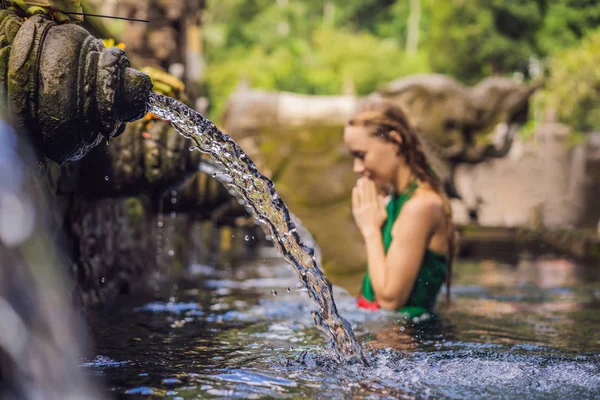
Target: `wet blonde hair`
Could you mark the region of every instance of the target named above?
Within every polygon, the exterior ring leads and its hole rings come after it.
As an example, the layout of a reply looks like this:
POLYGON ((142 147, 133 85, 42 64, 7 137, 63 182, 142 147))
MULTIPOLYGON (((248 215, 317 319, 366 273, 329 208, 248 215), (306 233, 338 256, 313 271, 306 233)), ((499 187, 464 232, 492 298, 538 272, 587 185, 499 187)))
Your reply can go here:
POLYGON ((383 140, 396 144, 398 148, 397 154, 405 158, 407 164, 415 176, 421 181, 428 183, 437 194, 441 197, 443 204, 444 217, 447 230, 448 252, 448 269, 446 279, 447 290, 446 299, 450 302, 450 293, 452 266, 457 246, 457 236, 452 217, 452 210, 448 199, 444 191, 442 182, 431 167, 424 152, 420 141, 415 131, 410 125, 406 116, 402 109, 391 103, 384 101, 366 103, 350 121, 346 124, 355 127, 366 127, 372 136, 379 137, 383 140), (390 132, 394 131, 400 136, 401 140, 397 140, 390 132))

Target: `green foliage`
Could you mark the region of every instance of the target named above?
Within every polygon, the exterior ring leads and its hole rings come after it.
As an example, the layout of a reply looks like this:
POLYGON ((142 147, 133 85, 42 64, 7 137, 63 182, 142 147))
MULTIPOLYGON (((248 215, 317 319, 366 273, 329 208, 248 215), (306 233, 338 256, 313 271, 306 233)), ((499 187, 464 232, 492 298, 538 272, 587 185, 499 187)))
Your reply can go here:
POLYGON ((530 56, 536 53, 535 34, 542 23, 543 9, 537 1, 522 0, 508 2, 501 0, 484 0, 442 1, 431 0, 425 3, 431 19, 427 43, 432 67, 441 72, 449 73, 466 82, 472 83, 492 74, 504 74, 525 69, 530 56))
POLYGON ((547 0, 547 12, 543 26, 538 33, 537 39, 541 53, 545 55, 550 55, 557 50, 568 47, 576 46, 583 36, 600 26, 600 3, 596 0, 547 0))
POLYGON ((523 125, 519 131, 519 134, 522 140, 528 140, 532 138, 538 126, 538 122, 534 119, 530 119, 523 125))
POLYGON ((583 132, 600 129, 600 28, 586 36, 579 46, 560 51, 550 60, 550 68, 551 74, 545 92, 546 106, 555 111, 561 121, 570 125, 576 130, 583 132))
POLYGON ((528 73, 528 64, 531 57, 544 58, 563 48, 576 45, 586 33, 600 25, 600 3, 596 0, 452 0, 445 1, 435 0, 424 0, 426 12, 430 17, 428 35, 426 42, 432 67, 437 71, 449 73, 466 82, 471 83, 491 74, 509 74, 515 72, 528 73))
MULTIPOLYGON (((210 113, 211 118, 220 116, 225 102, 240 81, 244 80, 253 88, 289 91, 308 94, 339 94, 350 91, 359 94, 366 94, 375 90, 383 83, 407 74, 429 71, 425 54, 407 56, 403 50, 404 38, 381 37, 372 32, 385 29, 389 34, 400 35, 403 28, 384 12, 371 13, 372 6, 366 6, 367 2, 355 0, 350 1, 342 7, 331 4, 333 11, 326 11, 322 1, 291 1, 283 7, 272 1, 251 3, 241 0, 227 0, 218 5, 209 3, 209 22, 205 26, 208 67, 205 76, 205 86, 210 95, 212 107, 210 113), (344 19, 364 25, 364 29, 352 30, 347 27, 340 27, 344 19), (237 19, 238 23, 226 20, 226 16, 237 19), (244 15, 245 22, 238 21, 244 15)), ((379 1, 373 3, 392 3, 379 1)))
POLYGON ((557 89, 555 97, 563 106, 557 111, 562 119, 581 129, 588 129, 597 121, 594 94, 593 62, 584 66, 583 59, 589 60, 593 39, 588 39, 585 51, 582 44, 578 53, 561 52, 566 48, 577 47, 584 36, 600 25, 600 2, 595 0, 344 0, 208 0, 203 22, 207 67, 203 84, 210 99, 210 117, 218 118, 227 99, 237 85, 244 79, 253 88, 311 94, 369 93, 384 83, 411 73, 436 72, 447 73, 466 83, 473 84, 487 76, 496 74, 512 76, 516 72, 528 79, 532 59, 540 60, 551 69, 551 90, 557 89), (405 50, 409 27, 408 18, 416 4, 420 4, 419 39, 417 54, 407 54, 405 50), (569 92, 577 93, 576 99, 565 100, 569 92), (578 57, 576 61, 569 61, 568 57, 578 57))

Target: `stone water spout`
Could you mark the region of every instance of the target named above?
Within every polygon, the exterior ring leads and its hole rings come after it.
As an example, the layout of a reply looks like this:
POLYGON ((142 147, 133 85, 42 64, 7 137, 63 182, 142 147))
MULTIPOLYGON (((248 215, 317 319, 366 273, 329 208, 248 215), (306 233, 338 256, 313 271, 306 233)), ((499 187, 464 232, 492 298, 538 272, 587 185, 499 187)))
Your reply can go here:
POLYGON ((148 76, 130 67, 129 60, 120 48, 107 48, 83 28, 74 24, 58 24, 44 15, 35 15, 25 20, 11 10, 0 10, 0 103, 4 108, 4 112, 18 131, 28 132, 40 155, 60 163, 77 160, 102 141, 119 135, 125 128, 125 123, 141 118, 147 111, 147 100, 153 84, 148 76))

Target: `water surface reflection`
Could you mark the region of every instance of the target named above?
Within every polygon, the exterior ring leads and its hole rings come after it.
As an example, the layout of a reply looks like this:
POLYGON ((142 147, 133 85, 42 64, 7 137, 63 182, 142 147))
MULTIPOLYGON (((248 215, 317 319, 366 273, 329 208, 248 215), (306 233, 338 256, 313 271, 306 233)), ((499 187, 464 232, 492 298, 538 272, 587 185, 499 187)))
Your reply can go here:
POLYGON ((438 316, 417 325, 400 319, 393 313, 384 311, 370 312, 356 309, 353 297, 338 287, 335 292, 340 313, 351 322, 357 336, 365 347, 370 366, 336 364, 323 353, 323 339, 311 318, 312 303, 302 290, 288 264, 279 259, 260 256, 256 259, 217 267, 204 265, 191 267, 191 273, 169 284, 152 298, 140 299, 116 312, 95 313, 89 317, 96 336, 96 360, 86 360, 86 370, 102 376, 111 390, 121 399, 150 396, 187 399, 221 397, 235 398, 294 397, 331 398, 562 398, 600 398, 600 301, 600 281, 596 267, 572 264, 569 260, 530 261, 514 266, 490 262, 458 264, 451 306, 440 302, 438 316))

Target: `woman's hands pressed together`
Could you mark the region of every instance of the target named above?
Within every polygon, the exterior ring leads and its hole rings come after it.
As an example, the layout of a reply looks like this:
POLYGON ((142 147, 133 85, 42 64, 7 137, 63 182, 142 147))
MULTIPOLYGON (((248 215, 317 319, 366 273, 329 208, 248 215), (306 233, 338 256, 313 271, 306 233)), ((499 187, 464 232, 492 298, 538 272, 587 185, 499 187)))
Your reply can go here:
POLYGON ((352 192, 352 212, 357 225, 363 236, 366 238, 380 232, 382 225, 387 217, 387 213, 383 198, 378 193, 375 183, 366 177, 362 177, 357 180, 357 183, 352 192))

